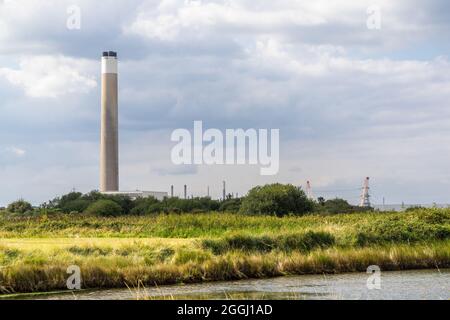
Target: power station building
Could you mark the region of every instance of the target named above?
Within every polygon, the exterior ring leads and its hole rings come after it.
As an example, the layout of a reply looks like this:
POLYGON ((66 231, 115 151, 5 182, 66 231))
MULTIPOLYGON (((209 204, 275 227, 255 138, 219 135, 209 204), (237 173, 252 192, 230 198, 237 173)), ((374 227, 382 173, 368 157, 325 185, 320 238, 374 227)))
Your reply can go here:
POLYGON ((119 191, 119 125, 118 102, 118 60, 117 53, 113 51, 103 52, 101 60, 101 122, 100 145, 100 192, 112 195, 126 195, 131 198, 146 197, 152 196, 160 200, 167 196, 167 192, 139 191, 119 191))

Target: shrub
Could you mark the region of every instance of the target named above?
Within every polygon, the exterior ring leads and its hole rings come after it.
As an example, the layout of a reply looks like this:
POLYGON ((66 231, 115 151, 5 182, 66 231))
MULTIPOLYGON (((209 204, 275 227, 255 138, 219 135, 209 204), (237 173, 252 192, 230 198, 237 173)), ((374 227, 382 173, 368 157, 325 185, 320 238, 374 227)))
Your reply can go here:
POLYGON ((270 184, 272 185, 258 186, 253 188, 243 200, 239 212, 243 214, 273 215, 282 216, 290 214, 301 215, 312 211, 314 206, 312 201, 308 199, 303 191, 299 188, 289 184, 288 185, 278 184, 270 184))
POLYGON ((230 198, 232 199, 228 199, 222 202, 218 210, 221 211, 226 212, 237 213, 239 210, 241 205, 242 199, 240 198, 230 198))
POLYGON ((450 227, 448 223, 450 215, 449 212, 424 210, 424 212, 404 213, 404 217, 396 216, 383 216, 375 217, 367 223, 358 225, 356 235, 356 244, 361 245, 377 244, 381 243, 390 242, 394 243, 403 242, 409 243, 413 242, 443 240, 450 239, 450 227))
POLYGON ((91 203, 90 201, 82 199, 77 199, 65 203, 64 206, 61 207, 61 211, 65 213, 78 212, 83 212, 88 208, 91 203))
POLYGON ((117 204, 121 207, 121 212, 124 214, 129 214, 133 208, 133 201, 130 197, 123 195, 102 195, 104 200, 109 200, 114 202, 117 204))
POLYGON ((161 203, 155 198, 153 197, 150 197, 146 198, 138 198, 138 199, 134 201, 134 208, 133 208, 128 212, 132 215, 144 215, 150 213, 158 213, 162 211, 162 207, 161 203))
MULTIPOLYGON (((82 193, 78 192, 71 192, 67 194, 60 197, 62 198, 57 198, 52 201, 57 207, 63 210, 63 212, 66 212, 63 208, 70 203, 74 201, 78 200, 82 197, 82 193)), ((70 210, 66 211, 68 212, 72 211, 70 210)))
POLYGON ((21 200, 16 201, 8 205, 7 210, 8 211, 12 213, 16 213, 23 214, 25 213, 33 210, 33 208, 31 204, 21 199, 21 200))
POLYGON ((85 212, 88 214, 94 215, 105 216, 112 216, 121 215, 123 211, 122 210, 121 206, 119 205, 115 202, 111 200, 98 200, 92 204, 87 208, 85 212))
POLYGON ((309 231, 305 233, 280 235, 276 236, 269 236, 267 235, 257 236, 238 234, 219 239, 204 239, 201 244, 203 248, 211 250, 215 254, 222 254, 228 251, 233 250, 264 252, 275 250, 288 252, 296 250, 306 252, 316 248, 324 248, 329 247, 335 244, 335 240, 334 236, 327 232, 317 232, 309 231))
POLYGON ((411 212, 425 209, 421 206, 417 206, 419 205, 415 206, 414 206, 406 208, 405 212, 411 212))
POLYGON ((335 240, 334 236, 327 232, 317 232, 309 231, 304 234, 297 234, 282 236, 278 236, 279 247, 283 250, 288 251, 292 250, 309 251, 317 247, 324 248, 331 246, 335 244, 335 240))
POLYGON ((140 205, 138 206, 137 206, 132 209, 131 208, 130 215, 144 215, 146 212, 146 206, 140 205))
POLYGON ((164 209, 161 203, 154 203, 149 206, 146 213, 154 214, 155 213, 160 213, 164 211, 164 209))
POLYGON ((346 200, 337 198, 336 199, 326 200, 324 204, 324 208, 327 212, 332 214, 343 213, 349 213, 353 210, 353 206, 349 204, 346 200))
POLYGON ((335 214, 354 213, 374 211, 374 209, 370 207, 364 207, 354 206, 350 204, 345 200, 340 198, 331 199, 325 201, 324 197, 320 197, 316 203, 315 201, 315 206, 314 211, 318 213, 325 214, 335 214))

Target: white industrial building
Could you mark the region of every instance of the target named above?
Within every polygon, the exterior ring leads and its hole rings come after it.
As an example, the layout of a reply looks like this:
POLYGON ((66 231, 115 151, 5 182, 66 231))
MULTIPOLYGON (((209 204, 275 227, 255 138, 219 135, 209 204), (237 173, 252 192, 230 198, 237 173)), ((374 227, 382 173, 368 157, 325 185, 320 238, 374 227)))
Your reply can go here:
POLYGON ((102 194, 109 195, 115 195, 126 196, 132 199, 133 200, 135 200, 139 198, 144 198, 153 197, 159 200, 163 200, 164 198, 168 196, 167 192, 144 191, 135 190, 137 191, 110 191, 102 192, 102 194))

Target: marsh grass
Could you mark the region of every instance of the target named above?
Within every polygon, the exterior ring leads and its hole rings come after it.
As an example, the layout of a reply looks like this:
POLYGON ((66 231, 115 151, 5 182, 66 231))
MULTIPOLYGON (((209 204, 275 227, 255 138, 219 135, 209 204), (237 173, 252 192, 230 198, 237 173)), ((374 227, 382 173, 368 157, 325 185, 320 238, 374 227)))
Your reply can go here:
POLYGON ((450 209, 422 209, 409 212, 393 212, 389 213, 372 212, 323 216, 315 215, 296 217, 251 216, 221 213, 143 216, 100 217, 81 215, 58 215, 46 217, 20 217, 0 216, 0 238, 152 238, 215 238, 240 234, 260 235, 302 233, 309 231, 330 233, 336 238, 337 242, 357 243, 361 244, 390 241, 420 241, 437 238, 447 240, 450 236, 450 209))
POLYGON ((205 249, 210 250, 215 254, 222 254, 228 251, 237 250, 245 251, 268 252, 276 250, 289 252, 290 251, 298 250, 304 252, 306 252, 316 248, 324 248, 332 246, 335 242, 334 236, 327 232, 318 232, 308 231, 308 232, 296 234, 270 235, 259 235, 255 236, 251 235, 239 234, 229 236, 219 239, 203 239, 201 242, 201 246, 205 249))
POLYGON ((369 213, 334 216, 276 217, 254 217, 224 214, 207 214, 146 217, 124 217, 104 218, 80 216, 72 217, 62 216, 26 219, 10 218, 0 218, 0 293, 8 293, 53 291, 66 289, 67 267, 75 264, 81 268, 83 289, 96 288, 116 288, 160 285, 195 282, 269 277, 287 275, 333 273, 363 271, 370 265, 376 264, 383 270, 394 270, 450 267, 450 210, 431 209, 405 213, 369 213))
MULTIPOLYGON (((370 265, 377 264, 383 270, 394 270, 432 268, 450 268, 450 242, 446 241, 432 244, 402 245, 392 245, 358 248, 341 248, 335 247, 315 249, 307 253, 298 251, 284 252, 277 251, 263 252, 247 252, 236 250, 217 255, 201 250, 195 246, 191 249, 181 246, 174 248, 174 254, 162 262, 156 260, 146 264, 145 257, 147 253, 141 253, 139 245, 125 257, 114 250, 106 250, 107 255, 86 256, 84 251, 68 251, 71 247, 65 249, 48 247, 41 250, 35 249, 30 252, 23 251, 12 263, 0 272, 0 290, 5 293, 51 291, 64 289, 67 276, 66 267, 72 264, 78 264, 82 271, 83 288, 119 288, 127 286, 134 287, 138 285, 148 286, 207 281, 261 278, 288 275, 332 273, 363 271, 370 265), (40 259, 24 259, 31 255, 40 259)), ((160 252, 162 248, 155 248, 155 252, 160 252)))

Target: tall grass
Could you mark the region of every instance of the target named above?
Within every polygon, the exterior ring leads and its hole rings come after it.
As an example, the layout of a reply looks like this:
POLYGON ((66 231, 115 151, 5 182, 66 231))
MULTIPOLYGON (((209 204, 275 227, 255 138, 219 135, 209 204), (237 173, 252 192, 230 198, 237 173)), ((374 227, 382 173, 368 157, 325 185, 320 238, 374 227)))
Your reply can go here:
POLYGON ((298 251, 284 252, 277 251, 261 252, 230 251, 220 255, 214 255, 195 246, 191 248, 181 246, 165 251, 161 248, 142 250, 142 246, 128 247, 129 253, 123 256, 123 248, 95 248, 95 254, 86 256, 86 250, 73 250, 74 247, 58 248, 53 247, 30 250, 19 250, 19 253, 8 266, 0 271, 0 292, 5 293, 52 291, 66 289, 66 270, 69 265, 76 264, 81 267, 83 288, 122 288, 126 286, 135 287, 141 284, 148 286, 207 281, 270 277, 274 276, 363 271, 370 265, 377 264, 383 271, 392 270, 429 268, 450 268, 450 240, 441 243, 409 245, 392 245, 358 248, 325 248, 313 250, 307 253, 298 251))
POLYGON ((316 248, 323 248, 331 246, 335 243, 335 239, 330 233, 324 232, 317 232, 309 231, 305 233, 295 234, 285 234, 273 236, 266 235, 260 236, 256 236, 240 234, 229 236, 219 239, 204 239, 201 243, 203 248, 211 250, 215 254, 222 254, 228 251, 238 250, 245 251, 267 252, 276 250, 289 252, 295 250, 306 252, 316 248))
POLYGON ((322 232, 328 232, 336 237, 337 242, 357 243, 364 244, 369 242, 400 241, 405 242, 438 239, 448 239, 450 235, 450 209, 424 209, 406 213, 361 213, 326 216, 310 215, 312 216, 278 218, 270 216, 251 216, 219 213, 147 216, 98 217, 78 215, 62 215, 25 218, 0 216, 0 238, 13 238, 96 237, 143 238, 152 237, 175 238, 208 238, 221 237, 238 233, 256 235, 305 232, 309 231, 322 232))
POLYGON ((370 265, 375 264, 386 270, 396 270, 418 268, 450 268, 450 209, 426 209, 405 213, 364 213, 329 216, 277 217, 245 216, 219 213, 136 217, 130 216, 108 218, 62 215, 30 218, 0 217, 0 293, 34 292, 65 289, 67 266, 78 265, 81 269, 84 288, 105 288, 135 286, 140 283, 147 285, 265 277, 289 274, 328 273, 363 271, 370 265))

